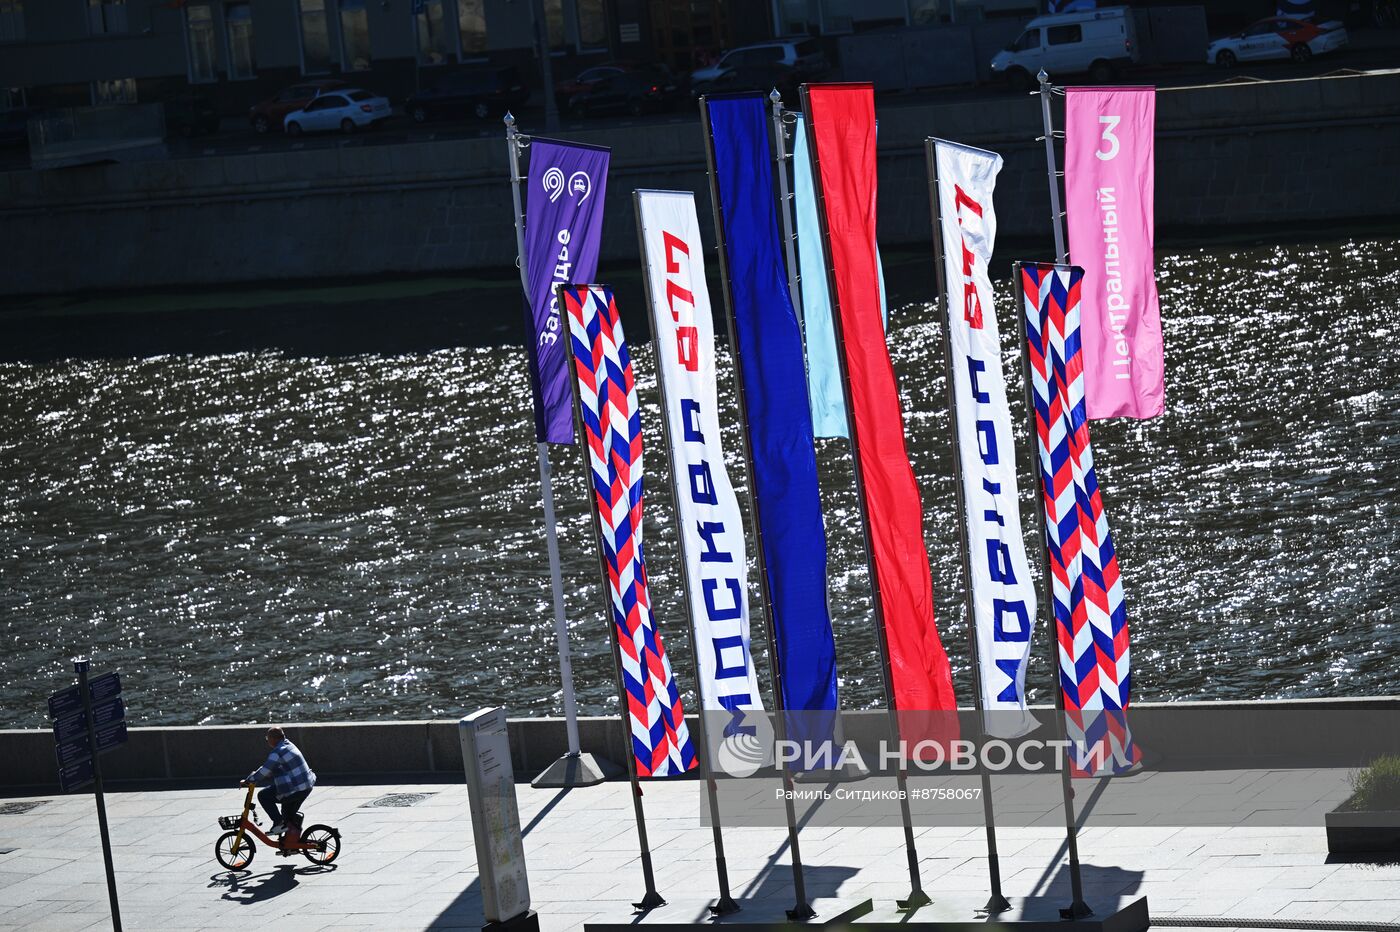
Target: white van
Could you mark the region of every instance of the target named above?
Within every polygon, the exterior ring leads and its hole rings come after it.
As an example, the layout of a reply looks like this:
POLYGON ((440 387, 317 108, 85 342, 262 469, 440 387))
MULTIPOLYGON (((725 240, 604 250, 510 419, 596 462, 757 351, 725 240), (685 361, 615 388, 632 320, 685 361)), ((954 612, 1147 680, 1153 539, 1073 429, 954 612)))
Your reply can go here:
POLYGON ((1138 62, 1140 55, 1132 11, 1126 7, 1108 7, 1089 11, 1047 15, 1032 19, 1019 37, 992 59, 991 68, 995 77, 1008 79, 1013 83, 1029 89, 1037 85, 1035 76, 1042 68, 1055 79, 1065 75, 1087 73, 1097 84, 1111 80, 1119 67, 1138 62))

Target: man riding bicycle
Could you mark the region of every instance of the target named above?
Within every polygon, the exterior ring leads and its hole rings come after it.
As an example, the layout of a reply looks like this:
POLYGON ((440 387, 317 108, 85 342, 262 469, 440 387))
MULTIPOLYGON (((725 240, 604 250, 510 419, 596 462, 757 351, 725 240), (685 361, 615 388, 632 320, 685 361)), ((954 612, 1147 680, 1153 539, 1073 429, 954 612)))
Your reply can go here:
POLYGON ((273 823, 268 835, 280 835, 286 832, 285 821, 295 816, 315 785, 316 777, 298 747, 287 739, 280 727, 273 726, 266 732, 266 741, 271 750, 264 764, 240 782, 240 786, 262 783, 270 776, 273 782, 258 793, 259 801, 273 823))

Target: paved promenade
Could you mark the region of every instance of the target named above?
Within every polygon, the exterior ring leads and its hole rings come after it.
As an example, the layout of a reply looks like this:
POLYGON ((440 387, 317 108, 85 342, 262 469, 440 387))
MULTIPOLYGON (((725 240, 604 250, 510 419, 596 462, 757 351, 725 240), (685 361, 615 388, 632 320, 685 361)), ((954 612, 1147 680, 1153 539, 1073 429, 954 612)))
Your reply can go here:
MULTIPOLYGON (((319 786, 306 807, 310 821, 334 824, 343 832, 344 848, 333 870, 279 857, 261 846, 248 872, 231 876, 212 857, 218 816, 237 811, 242 793, 229 789, 108 793, 108 803, 124 922, 128 930, 271 929, 476 929, 483 923, 465 786, 460 784, 319 786), (390 792, 432 794, 409 807, 367 806, 390 792)), ((1329 862, 1323 827, 1093 827, 1080 835, 1087 897, 1093 906, 1119 896, 1148 895, 1152 914, 1240 919, 1400 921, 1400 866, 1329 862)), ((595 917, 623 918, 642 887, 627 783, 564 792, 518 787, 533 899, 545 929, 575 929, 595 917)), ((25 814, 0 813, 0 929, 69 930, 111 928, 92 797, 51 797, 25 814)), ((657 917, 696 919, 715 888, 710 831, 700 823, 701 783, 689 781, 646 785, 645 798, 660 890, 671 902, 657 917)), ((800 837, 812 897, 871 898, 886 909, 908 890, 899 828, 836 828, 808 825, 800 837)), ((754 914, 793 902, 790 863, 782 827, 725 830, 734 895, 754 914)), ((924 884, 935 899, 985 900, 986 854, 983 829, 969 826, 916 828, 924 884)), ((1003 828, 999 836, 1006 895, 1067 900, 1062 827, 1003 828)), ((1243 805, 1262 785, 1293 781, 1298 798, 1328 804, 1347 795, 1343 771, 1220 771, 1216 776, 1220 793, 1243 805)), ((5 809, 22 800, 0 799, 5 809)))

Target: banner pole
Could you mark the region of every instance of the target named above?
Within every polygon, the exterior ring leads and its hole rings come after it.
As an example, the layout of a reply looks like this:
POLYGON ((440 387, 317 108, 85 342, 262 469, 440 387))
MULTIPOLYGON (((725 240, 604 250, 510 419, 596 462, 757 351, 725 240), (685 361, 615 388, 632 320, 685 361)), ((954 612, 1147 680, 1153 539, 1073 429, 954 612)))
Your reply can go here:
POLYGON ((772 128, 774 151, 774 168, 779 190, 779 211, 784 244, 790 297, 805 344, 806 333, 803 324, 803 307, 801 298, 800 277, 795 248, 796 236, 792 214, 795 196, 788 184, 787 166, 795 156, 786 150, 787 131, 784 123, 785 111, 780 93, 774 88, 769 96, 772 106, 772 128))
MULTIPOLYGON (((925 142, 936 279, 936 303, 943 311, 943 341, 948 399, 959 547, 965 592, 965 607, 968 626, 970 655, 973 671, 973 696, 979 732, 985 738, 984 704, 981 687, 981 662, 978 642, 967 526, 968 516, 963 485, 963 475, 951 335, 951 305, 947 297, 947 285, 941 221, 941 200, 938 181, 935 139, 928 138, 925 142)), ((1010 905, 1002 891, 991 782, 989 769, 983 763, 979 768, 987 843, 990 896, 985 909, 989 914, 1009 911, 1010 905)))
POLYGON ((1049 74, 1042 68, 1037 75, 1043 122, 1043 138, 1045 147, 1052 222, 1057 259, 1060 264, 1065 264, 1068 260, 1063 223, 1064 213, 1061 203, 1059 183, 1059 175, 1054 145, 1054 133, 1051 106, 1051 98, 1055 88, 1049 82, 1049 74))
MULTIPOLYGON (((554 506, 548 444, 540 440, 537 445, 554 613, 554 625, 558 649, 569 758, 580 758, 576 697, 573 681, 567 622, 565 612, 557 527, 554 506)), ((507 113, 504 119, 509 160, 518 258, 517 263, 527 307, 526 317, 530 320, 530 295, 524 238, 524 219, 521 185, 525 178, 521 175, 519 152, 524 137, 518 132, 514 115, 507 113)), ((527 325, 527 339, 532 328, 527 325)))
MULTIPOLYGON (((636 909, 644 911, 666 905, 666 901, 656 889, 651 855, 646 828, 641 786, 632 743, 628 696, 622 667, 620 648, 610 588, 610 574, 602 534, 597 497, 592 488, 592 470, 587 443, 579 442, 579 446, 588 488, 586 494, 601 573, 600 579, 605 621, 608 629, 618 692, 619 709, 627 768, 639 841, 640 858, 644 877, 645 891, 642 900, 632 904, 636 909)), ((565 292, 570 285, 561 282, 556 290, 560 311, 564 319, 565 364, 572 395, 576 436, 584 437, 584 428, 572 344, 572 332, 566 311, 565 292)))
MULTIPOLYGON (((715 161, 713 138, 706 97, 700 99, 700 114, 705 148, 721 285, 726 310, 725 321, 733 362, 734 379, 739 412, 738 424, 747 478, 747 496, 755 540, 755 554, 768 646, 769 663, 774 699, 774 734, 779 745, 786 741, 786 713, 782 685, 783 681, 763 547, 762 523, 757 507, 753 450, 749 434, 741 349, 737 337, 734 302, 715 161)), ((788 761, 778 764, 785 793, 784 803, 794 882, 795 906, 786 912, 789 920, 805 920, 817 916, 807 899, 793 795, 795 787, 788 761)))
MULTIPOLYGON (((808 150, 812 168, 815 199, 821 207, 817 211, 827 276, 834 332, 838 350, 836 354, 848 419, 851 455, 874 611, 876 639, 881 659, 880 668, 892 737, 902 752, 903 745, 892 680, 891 662, 885 632, 885 618, 874 560, 863 474, 859 454, 859 441, 849 375, 845 353, 839 350, 845 345, 838 293, 832 263, 823 187, 812 112, 807 85, 802 84, 800 91, 809 140, 808 150)), ((896 901, 900 910, 913 910, 932 902, 922 887, 908 795, 906 760, 901 752, 896 776, 911 891, 906 899, 896 901)))
MULTIPOLYGON (((704 751, 699 756, 707 793, 707 802, 711 820, 719 894, 719 900, 709 908, 713 915, 725 915, 739 911, 742 907, 732 898, 728 877, 716 784, 710 760, 712 746, 709 741, 706 703, 700 678, 699 649, 695 631, 694 607, 688 569, 690 564, 685 532, 678 528, 678 548, 680 553, 682 590, 686 616, 688 638, 696 671, 697 697, 699 705, 697 720, 699 738, 704 751)), ((659 333, 653 333, 653 345, 658 355, 657 378, 660 397, 662 433, 670 475, 669 486, 673 508, 679 519, 680 509, 680 493, 677 483, 678 471, 669 421, 670 399, 659 356, 662 345, 659 333)), ((641 207, 641 191, 634 190, 633 197, 639 248, 643 266, 643 292, 649 311, 654 315, 653 292, 650 279, 651 262, 646 246, 641 207)))
MULTIPOLYGON (((1057 738, 1068 751, 1064 698, 1060 682, 1060 670, 1058 633, 1050 582, 1051 569, 1048 532, 1044 510, 1046 491, 1037 438, 1038 430, 1034 400, 1023 282, 1023 270, 1026 263, 1013 264, 1013 294, 1019 326, 1023 375, 1023 390, 1029 425, 1029 452, 1038 494, 1034 512, 1042 543, 1040 550, 1044 557, 1038 592, 1044 615, 1043 621, 1051 647, 1050 660, 1057 738)), ((1073 802, 1073 788, 1068 758, 1061 770, 1061 790, 1066 829, 1072 893, 1072 904, 1060 911, 1064 919, 1080 919, 1094 914, 1083 899, 1082 875, 1077 842, 1077 828, 1073 802)))

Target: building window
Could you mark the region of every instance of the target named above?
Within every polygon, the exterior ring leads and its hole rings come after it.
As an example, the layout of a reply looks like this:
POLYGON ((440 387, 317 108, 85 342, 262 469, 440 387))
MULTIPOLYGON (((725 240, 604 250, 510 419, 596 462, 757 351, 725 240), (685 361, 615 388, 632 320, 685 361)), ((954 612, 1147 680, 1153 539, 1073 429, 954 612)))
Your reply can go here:
POLYGON ((211 83, 217 81, 214 22, 211 7, 205 4, 186 6, 185 13, 189 79, 192 83, 211 83))
POLYGON ((549 46, 552 51, 563 48, 565 44, 565 30, 562 0, 544 0, 545 14, 549 46))
POLYGON ((485 9, 485 0, 457 0, 459 32, 462 56, 470 58, 486 56, 487 46, 485 9))
POLYGON ((253 43, 253 26, 251 4, 245 0, 238 2, 229 2, 225 8, 225 29, 228 46, 228 75, 231 80, 243 80, 255 78, 256 71, 253 43))
POLYGON ((365 4, 367 0, 340 0, 340 16, 342 47, 342 66, 344 70, 365 70, 370 67, 371 53, 365 4))
POLYGON ((307 74, 328 73, 332 63, 326 12, 326 0, 299 0, 299 15, 302 73, 307 74))
POLYGON ((23 0, 0 0, 0 42, 9 42, 22 41, 25 37, 23 0))
POLYGON ((101 80, 92 82, 92 96, 94 105, 135 103, 137 99, 136 81, 132 78, 101 80))
POLYGON ((603 0, 578 0, 576 11, 578 19, 578 43, 580 51, 594 49, 606 49, 608 44, 607 39, 607 24, 603 0))
POLYGON ((421 8, 416 15, 416 25, 418 36, 418 56, 420 64, 429 65, 448 63, 454 56, 457 30, 448 28, 450 21, 445 14, 445 0, 422 0, 421 8))
POLYGON ((126 4, 124 0, 88 0, 90 33, 95 34, 118 34, 127 32, 126 4))

